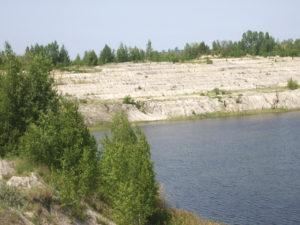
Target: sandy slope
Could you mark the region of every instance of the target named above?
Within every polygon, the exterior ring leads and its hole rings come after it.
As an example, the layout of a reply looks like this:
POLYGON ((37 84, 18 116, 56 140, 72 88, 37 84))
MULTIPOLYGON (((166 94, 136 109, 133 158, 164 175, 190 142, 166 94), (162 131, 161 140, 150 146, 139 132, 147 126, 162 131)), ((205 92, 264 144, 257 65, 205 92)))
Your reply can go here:
POLYGON ((54 76, 57 82, 57 87, 60 92, 70 95, 82 100, 88 100, 80 106, 90 124, 97 121, 109 119, 112 112, 122 108, 128 111, 130 117, 132 121, 145 120, 159 120, 174 117, 195 114, 220 111, 236 111, 278 107, 291 108, 300 108, 300 90, 290 91, 280 88, 285 86, 288 79, 292 77, 300 83, 300 58, 281 58, 277 57, 267 58, 255 57, 257 58, 213 59, 213 64, 206 64, 202 61, 191 63, 132 63, 114 64, 97 67, 93 71, 86 73, 55 72, 54 76), (136 100, 143 102, 143 107, 139 110, 131 105, 122 105, 122 100, 128 94, 136 100), (215 88, 230 91, 220 96, 214 95, 208 92, 215 88))

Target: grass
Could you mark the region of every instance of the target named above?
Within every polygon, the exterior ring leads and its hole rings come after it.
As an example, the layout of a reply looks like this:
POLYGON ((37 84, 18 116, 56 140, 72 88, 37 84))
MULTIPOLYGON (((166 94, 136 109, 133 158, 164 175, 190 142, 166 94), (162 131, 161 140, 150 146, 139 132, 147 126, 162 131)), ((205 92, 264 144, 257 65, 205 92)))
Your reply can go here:
POLYGON ((18 213, 11 209, 6 209, 0 208, 0 224, 7 225, 25 225, 24 221, 22 219, 19 215, 18 213))
POLYGON ((24 195, 19 191, 16 188, 8 186, 4 183, 0 182, 0 204, 1 208, 7 208, 22 209, 26 204, 26 199, 24 195))
POLYGON ((96 131, 102 131, 109 130, 111 126, 111 122, 105 121, 102 121, 98 122, 88 127, 91 132, 96 131))

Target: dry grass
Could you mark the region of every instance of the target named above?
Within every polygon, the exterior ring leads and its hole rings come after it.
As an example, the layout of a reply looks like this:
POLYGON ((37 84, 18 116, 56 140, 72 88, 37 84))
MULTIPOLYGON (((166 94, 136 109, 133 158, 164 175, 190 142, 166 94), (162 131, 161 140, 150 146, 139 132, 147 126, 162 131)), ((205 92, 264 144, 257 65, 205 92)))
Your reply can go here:
POLYGON ((0 224, 3 225, 26 225, 26 224, 19 215, 15 212, 11 210, 7 209, 1 209, 0 207, 0 224))

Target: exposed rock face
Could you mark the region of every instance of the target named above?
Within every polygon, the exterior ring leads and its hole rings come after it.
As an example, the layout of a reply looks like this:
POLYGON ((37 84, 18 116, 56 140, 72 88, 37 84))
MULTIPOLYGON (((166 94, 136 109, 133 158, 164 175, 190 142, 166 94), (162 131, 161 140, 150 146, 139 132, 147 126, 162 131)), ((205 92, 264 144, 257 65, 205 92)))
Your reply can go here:
POLYGON ((89 125, 102 121, 110 120, 113 113, 121 109, 127 112, 131 121, 146 121, 165 120, 174 117, 188 116, 196 114, 219 112, 236 112, 248 110, 255 110, 281 108, 290 109, 300 108, 300 90, 291 91, 284 89, 288 79, 292 78, 300 83, 300 57, 290 58, 282 58, 274 57, 268 58, 258 57, 254 58, 214 59, 212 65, 201 63, 126 63, 106 65, 99 67, 88 73, 63 73, 59 72, 53 73, 57 83, 57 89, 63 94, 70 95, 80 100, 80 109, 89 125), (122 104, 122 99, 128 94, 136 101, 143 102, 142 109, 132 105, 122 104), (229 91, 233 94, 218 95, 213 96, 206 93, 216 88, 229 91))
POLYGON ((3 177, 8 176, 10 176, 15 172, 13 166, 11 165, 13 164, 5 160, 0 160, 0 180, 4 179, 3 178, 3 177))
POLYGON ((164 120, 179 117, 191 116, 197 114, 201 114, 217 112, 239 112, 246 111, 282 108, 287 109, 300 109, 300 88, 299 90, 267 93, 247 92, 240 94, 226 95, 214 97, 195 95, 173 98, 167 100, 153 99, 145 101, 143 110, 138 109, 133 105, 123 105, 120 103, 115 103, 107 104, 108 110, 100 104, 84 104, 80 106, 80 110, 85 116, 86 122, 91 125, 99 121, 110 120, 113 113, 114 112, 120 109, 124 110, 128 113, 130 121, 149 121, 164 120))
POLYGON ((7 185, 19 188, 25 188, 29 189, 35 187, 44 187, 43 183, 39 180, 35 173, 31 173, 31 176, 22 177, 16 176, 11 177, 7 182, 7 185))

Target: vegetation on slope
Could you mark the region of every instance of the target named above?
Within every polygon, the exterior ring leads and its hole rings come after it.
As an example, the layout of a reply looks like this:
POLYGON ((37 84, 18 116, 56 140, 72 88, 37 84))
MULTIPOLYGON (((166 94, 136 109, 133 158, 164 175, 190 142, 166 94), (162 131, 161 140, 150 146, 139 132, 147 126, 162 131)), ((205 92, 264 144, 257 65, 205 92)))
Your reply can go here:
POLYGON ((0 222, 22 224, 21 212, 37 207, 36 212, 31 221, 37 224, 41 222, 43 215, 47 215, 47 220, 51 225, 51 218, 49 214, 51 206, 55 202, 76 217, 81 219, 85 219, 86 208, 93 207, 103 212, 103 206, 108 207, 107 216, 111 218, 119 225, 170 224, 196 224, 188 222, 185 218, 190 216, 177 215, 166 207, 161 207, 159 195, 150 153, 150 148, 145 136, 139 129, 132 127, 124 113, 120 113, 115 116, 111 128, 111 136, 104 139, 100 152, 95 140, 88 130, 85 124, 76 104, 58 95, 53 86, 53 81, 50 76, 51 63, 47 56, 33 54, 24 61, 17 57, 8 44, 2 56, 4 68, 0 77, 0 156, 13 159, 17 165, 16 170, 20 173, 27 173, 37 171, 47 183, 46 187, 38 190, 33 190, 25 193, 19 189, 8 187, 5 183, 0 183, 0 215, 5 214, 5 217, 1 217, 0 222), (48 209, 47 214, 44 209, 48 209))

